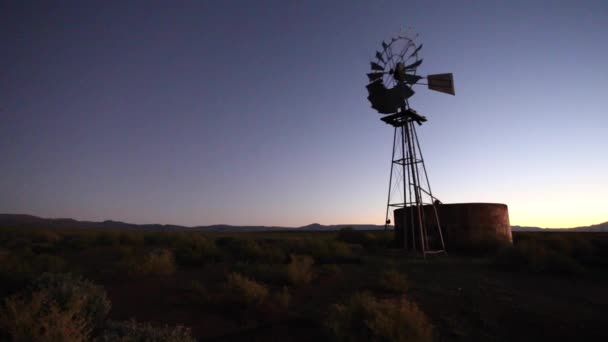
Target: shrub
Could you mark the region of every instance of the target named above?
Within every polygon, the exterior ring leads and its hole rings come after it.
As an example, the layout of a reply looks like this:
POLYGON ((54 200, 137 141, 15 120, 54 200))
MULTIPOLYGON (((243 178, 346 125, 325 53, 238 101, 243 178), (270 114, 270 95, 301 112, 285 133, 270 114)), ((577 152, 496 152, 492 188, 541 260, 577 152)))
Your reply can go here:
POLYGON ((349 262, 355 261, 352 251, 349 245, 343 242, 332 240, 312 239, 308 238, 306 239, 299 239, 290 241, 285 243, 286 247, 294 253, 297 254, 306 254, 311 255, 314 259, 320 263, 326 263, 349 262))
POLYGON ((71 297, 63 307, 57 304, 48 290, 41 290, 26 294, 16 294, 6 299, 0 313, 0 328, 15 341, 39 341, 43 342, 62 341, 88 341, 91 330, 85 318, 80 315, 84 302, 83 297, 71 297))
POLYGON ((31 289, 35 292, 38 291, 46 291, 62 310, 70 310, 70 303, 77 302, 82 302, 77 314, 84 319, 88 327, 92 329, 98 328, 102 324, 111 308, 111 304, 103 288, 87 280, 68 274, 61 274, 45 273, 33 282, 31 289))
POLYGON ((149 342, 192 342, 196 341, 191 335, 190 329, 180 326, 172 327, 168 326, 160 327, 154 327, 148 323, 139 323, 134 320, 124 322, 109 322, 102 335, 95 340, 97 342, 112 342, 116 341, 125 342, 138 342, 142 341, 149 342))
POLYGON ((239 303, 252 304, 259 304, 263 302, 268 295, 268 289, 265 285, 261 284, 238 273, 232 273, 228 275, 226 286, 226 295, 228 296, 227 300, 239 303))
POLYGON ((214 240, 208 238, 201 235, 197 235, 191 234, 190 239, 184 240, 179 239, 175 243, 175 252, 176 262, 181 265, 188 266, 196 266, 205 264, 207 262, 216 260, 220 257, 220 252, 215 243, 214 240))
POLYGON ((287 267, 287 272, 288 278, 291 284, 296 285, 302 285, 310 283, 314 277, 314 273, 312 268, 314 263, 314 259, 307 255, 291 255, 291 261, 287 267))
POLYGON ((324 264, 326 265, 322 265, 321 268, 320 273, 323 275, 328 276, 332 276, 337 274, 341 272, 341 270, 339 266, 335 264, 324 264))
POLYGON ((389 270, 383 272, 379 275, 377 283, 377 287, 382 291, 393 293, 403 293, 407 291, 409 287, 408 279, 401 273, 395 270, 389 270))
POLYGON ((546 248, 542 243, 534 240, 524 240, 512 246, 508 246, 501 249, 494 258, 493 264, 500 269, 526 271, 536 273, 567 274, 579 273, 582 269, 568 254, 561 254, 555 250, 546 248))
POLYGON ((330 309, 329 316, 325 322, 325 326, 330 336, 337 341, 432 341, 432 328, 425 314, 412 302, 403 297, 396 301, 384 300, 378 300, 366 293, 353 295, 345 304, 334 304, 330 309))
POLYGON ((281 290, 277 292, 273 295, 273 302, 274 302, 280 307, 286 310, 289 306, 291 298, 291 296, 289 292, 289 288, 287 286, 283 286, 281 290))
POLYGON ((284 262, 286 258, 284 250, 279 246, 270 242, 260 242, 251 238, 243 238, 226 237, 218 239, 217 244, 227 256, 240 261, 251 262, 284 262))
POLYGON ((173 254, 169 249, 156 249, 149 253, 141 261, 134 257, 125 263, 129 273, 143 275, 170 275, 176 270, 173 254))
POLYGON ((287 265, 283 264, 272 264, 250 263, 237 262, 234 266, 235 271, 248 277, 263 281, 263 282, 281 285, 287 284, 290 282, 287 271, 287 265))

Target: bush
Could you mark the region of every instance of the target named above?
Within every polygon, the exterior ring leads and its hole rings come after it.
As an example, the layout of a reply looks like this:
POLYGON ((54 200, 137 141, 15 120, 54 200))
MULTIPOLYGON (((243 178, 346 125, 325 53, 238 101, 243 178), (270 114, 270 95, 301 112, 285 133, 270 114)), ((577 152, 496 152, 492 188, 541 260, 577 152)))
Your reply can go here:
POLYGON ((325 326, 330 336, 337 341, 432 341, 432 328, 425 314, 419 309, 415 303, 409 301, 403 297, 396 301, 384 300, 378 300, 366 293, 353 295, 345 304, 334 304, 330 309, 329 316, 325 322, 325 326))
POLYGON ((285 253, 282 248, 270 242, 259 242, 251 238, 244 238, 224 237, 217 240, 218 245, 225 253, 225 254, 233 259, 246 262, 285 262, 285 253))
POLYGON ((337 274, 341 272, 341 271, 340 267, 335 264, 324 264, 326 265, 322 265, 320 271, 321 274, 327 276, 332 276, 337 274))
POLYGON ((309 284, 312 280, 314 276, 313 268, 314 260, 313 258, 307 255, 291 255, 291 261, 287 267, 287 272, 288 278, 291 284, 296 285, 302 285, 309 284))
POLYGON ((14 341, 39 341, 43 342, 66 341, 88 341, 90 332, 86 319, 80 315, 84 301, 83 298, 71 297, 64 307, 56 303, 49 291, 43 290, 25 294, 17 294, 5 299, 4 304, 0 312, 0 328, 14 341))
POLYGON ((103 289, 85 280, 66 274, 56 274, 46 273, 35 280, 30 288, 6 299, 0 315, 0 326, 13 340, 24 341, 88 341, 90 333, 101 326, 110 309, 110 303, 103 289))
POLYGON ((280 307, 286 310, 289 306, 291 298, 288 287, 284 286, 281 290, 277 292, 272 296, 273 302, 274 302, 280 307))
POLYGON ((191 342, 197 341, 191 335, 190 330, 182 326, 170 327, 171 326, 155 327, 148 323, 139 323, 134 320, 125 322, 109 322, 106 328, 101 336, 94 341, 99 342, 112 342, 116 341, 125 342, 191 342))
POLYGON ((45 273, 33 282, 32 287, 32 291, 47 291, 53 300, 64 310, 68 310, 72 302, 83 301, 77 316, 84 318, 88 327, 92 329, 98 328, 102 324, 110 310, 111 304, 104 289, 100 286, 76 276, 69 274, 61 274, 45 273))
POLYGON ((176 268, 173 253, 167 249, 156 249, 149 253, 141 260, 134 258, 127 260, 126 267, 129 273, 141 275, 169 275, 174 273, 176 268))
POLYGON ((238 273, 232 273, 228 275, 226 286, 227 301, 231 301, 239 303, 252 304, 259 304, 263 302, 268 295, 268 289, 265 285, 261 284, 238 273))
POLYGON ((401 273, 397 271, 393 270, 389 270, 381 273, 378 278, 377 287, 382 291, 401 294, 407 291, 409 287, 408 279, 401 273))
POLYGON ((319 239, 312 239, 309 238, 305 239, 298 239, 289 241, 285 241, 284 246, 295 254, 307 254, 312 256, 318 263, 330 263, 347 262, 360 261, 357 259, 353 258, 353 254, 349 245, 343 242, 326 239, 327 240, 319 239))
POLYGON ((197 235, 191 234, 190 239, 184 240, 180 239, 175 242, 175 252, 176 262, 181 265, 188 266, 199 266, 205 264, 206 262, 218 260, 221 253, 213 240, 198 234, 197 235))
POLYGON ((250 263, 237 262, 234 266, 235 271, 248 277, 263 281, 263 282, 280 285, 290 284, 290 282, 287 271, 287 265, 283 264, 272 264, 250 263))
POLYGON ((571 274, 580 272, 582 269, 573 258, 566 254, 561 254, 555 250, 546 248, 542 243, 534 240, 524 240, 512 246, 508 246, 501 249, 495 257, 493 263, 496 267, 507 270, 526 271, 537 273, 564 274, 571 274))

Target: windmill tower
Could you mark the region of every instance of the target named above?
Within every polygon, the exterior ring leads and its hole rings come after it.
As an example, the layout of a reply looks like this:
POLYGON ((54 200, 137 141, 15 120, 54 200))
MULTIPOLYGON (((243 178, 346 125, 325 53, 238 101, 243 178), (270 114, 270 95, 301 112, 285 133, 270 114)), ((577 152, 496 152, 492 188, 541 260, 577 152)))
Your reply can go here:
POLYGON ((381 120, 393 127, 393 143, 387 204, 385 219, 385 229, 390 223, 391 209, 403 208, 399 215, 395 214, 396 242, 410 252, 423 255, 439 253, 445 253, 445 245, 436 207, 440 202, 432 193, 416 129, 428 120, 410 107, 408 99, 414 95, 413 86, 417 84, 426 84, 429 89, 454 95, 453 74, 435 74, 424 77, 417 75, 416 70, 424 61, 418 56, 423 44, 418 45, 406 35, 399 35, 386 42, 382 41, 382 51, 376 51, 375 60, 371 62, 371 72, 367 74, 369 82, 366 87, 369 94, 368 99, 375 110, 383 116, 381 120), (429 206, 433 208, 431 217, 424 208, 429 206), (428 83, 418 83, 425 79, 428 83))

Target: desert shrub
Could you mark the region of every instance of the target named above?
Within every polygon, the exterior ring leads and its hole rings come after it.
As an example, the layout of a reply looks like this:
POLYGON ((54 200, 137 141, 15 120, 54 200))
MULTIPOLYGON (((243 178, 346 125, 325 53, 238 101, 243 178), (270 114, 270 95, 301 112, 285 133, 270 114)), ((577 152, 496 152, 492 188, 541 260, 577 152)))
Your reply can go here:
POLYGON ((88 341, 90 333, 101 326, 110 308, 110 303, 103 289, 86 280, 67 274, 58 274, 46 273, 34 280, 30 287, 5 299, 4 305, 0 314, 0 326, 3 331, 14 340, 21 341, 88 341))
POLYGON ((291 297, 288 286, 283 286, 280 290, 272 295, 272 299, 274 303, 276 303, 279 307, 283 309, 287 309, 288 308, 290 303, 291 297))
POLYGON ((238 273, 234 273, 229 274, 227 280, 225 288, 227 298, 225 299, 229 302, 232 302, 248 304, 259 304, 265 300, 268 295, 268 288, 264 285, 246 277, 238 273))
POLYGON ((102 232, 98 233, 94 240, 94 244, 96 245, 107 246, 115 246, 120 244, 120 233, 118 232, 111 232, 107 231, 109 232, 102 232))
POLYGON ((58 304, 48 290, 41 290, 25 294, 17 294, 7 298, 0 312, 0 329, 14 341, 40 341, 44 342, 59 341, 88 341, 91 330, 85 318, 80 315, 84 302, 83 297, 71 297, 64 306, 58 304))
POLYGON ((536 273, 567 274, 577 273, 582 270, 581 266, 567 254, 561 254, 555 250, 547 248, 543 243, 533 240, 524 240, 512 246, 503 247, 494 258, 493 263, 496 267, 507 270, 511 270, 526 271, 536 273))
POLYGON ((484 233, 484 229, 477 227, 478 232, 474 235, 468 236, 464 239, 453 238, 446 246, 449 252, 463 255, 478 256, 494 256, 498 251, 504 247, 511 245, 511 243, 507 238, 499 236, 490 232, 493 230, 487 229, 488 233, 484 233))
POLYGON ((167 249, 155 249, 143 257, 143 259, 133 258, 127 262, 129 273, 143 275, 169 275, 175 272, 176 267, 172 251, 167 249))
POLYGON ((190 283, 189 290, 192 300, 199 304, 205 304, 213 302, 214 298, 210 291, 198 280, 194 280, 190 283))
POLYGON ((139 323, 133 320, 123 322, 109 322, 104 331, 95 341, 98 342, 112 342, 116 341, 123 342, 191 342, 197 341, 191 335, 190 329, 181 326, 169 327, 171 326, 155 327, 148 323, 139 323))
POLYGON ((280 245, 267 241, 258 241, 252 238, 245 238, 225 237, 218 239, 217 243, 218 245, 227 257, 238 260, 248 262, 265 262, 269 263, 278 262, 284 262, 286 258, 285 252, 280 245))
POLYGON ((354 294, 346 303, 332 305, 328 316, 325 322, 325 326, 331 338, 338 341, 432 341, 432 328, 425 314, 420 310, 416 304, 403 297, 398 300, 378 300, 368 294, 354 294))
POLYGON ((95 242, 96 237, 91 234, 71 234, 64 237, 58 245, 58 249, 78 251, 86 249, 92 246, 95 242))
POLYGON ((287 272, 287 265, 283 264, 248 263, 242 262, 237 262, 234 266, 235 271, 248 277, 268 283, 281 285, 288 284, 290 281, 287 272))
POLYGON ((176 240, 174 244, 175 248, 175 255, 176 261, 179 265, 190 266, 197 266, 205 264, 205 263, 219 259, 220 252, 215 243, 212 239, 203 236, 199 234, 195 235, 191 234, 190 239, 183 239, 176 240))
POLYGON ((392 293, 403 293, 407 291, 409 287, 409 283, 406 277, 401 273, 395 270, 387 270, 380 273, 377 280, 377 288, 382 291, 392 293))
POLYGON ((357 244, 362 246, 367 249, 373 249, 382 246, 388 246, 391 240, 384 238, 389 236, 386 234, 380 235, 379 232, 374 233, 367 231, 358 231, 349 227, 339 229, 336 239, 343 242, 353 244, 357 244))
POLYGON ((318 239, 304 238, 302 239, 295 239, 291 241, 285 241, 286 248, 296 254, 307 254, 312 256, 319 264, 329 263, 352 262, 358 262, 359 258, 354 258, 352 251, 349 245, 343 242, 327 239, 318 239))
POLYGON ((307 255, 290 255, 291 260, 287 268, 287 275, 289 280, 291 284, 296 285, 302 285, 309 284, 312 280, 314 276, 313 266, 314 262, 313 258, 307 255))
POLYGON ((37 277, 46 272, 63 272, 67 270, 67 263, 63 258, 56 256, 44 254, 40 255, 30 253, 22 254, 10 253, 0 264, 0 282, 3 288, 10 293, 20 289, 27 285, 37 277))
POLYGON ((36 292, 45 291, 57 304, 61 309, 66 311, 71 310, 70 303, 80 303, 78 312, 76 311, 77 316, 84 319, 88 328, 93 329, 97 328, 102 324, 110 310, 111 304, 107 296, 105 291, 102 287, 82 278, 68 274, 63 274, 45 273, 34 281, 30 291, 36 292))
POLYGON ((124 245, 140 245, 144 243, 144 237, 142 232, 121 232, 118 237, 119 243, 119 244, 124 245))
POLYGON ((58 242, 61 241, 62 237, 56 232, 54 232, 49 230, 45 230, 39 229, 41 230, 36 230, 31 233, 31 241, 34 243, 49 243, 53 244, 58 242))
POLYGON ((320 273, 325 276, 332 276, 337 274, 341 272, 341 270, 339 266, 335 264, 325 264, 320 266, 320 273))

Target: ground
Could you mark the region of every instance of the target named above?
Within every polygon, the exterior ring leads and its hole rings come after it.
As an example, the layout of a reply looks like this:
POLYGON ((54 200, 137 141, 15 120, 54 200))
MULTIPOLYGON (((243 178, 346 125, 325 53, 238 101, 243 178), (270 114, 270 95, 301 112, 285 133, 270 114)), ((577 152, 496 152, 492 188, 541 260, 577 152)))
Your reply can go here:
POLYGON ((104 288, 112 304, 108 319, 122 321, 132 318, 158 326, 183 325, 191 328, 193 337, 201 341, 274 340, 305 341, 326 340, 332 337, 326 326, 332 305, 345 302, 355 293, 369 293, 376 298, 389 301, 404 297, 418 306, 432 326, 433 341, 470 341, 607 340, 608 332, 604 329, 605 315, 608 311, 608 278, 605 248, 608 234, 544 233, 515 233, 515 247, 497 246, 495 250, 472 253, 456 253, 424 259, 405 256, 400 250, 390 248, 391 232, 301 232, 221 234, 126 231, 48 231, 3 229, 0 233, 0 254, 2 283, 0 295, 5 298, 26 288, 28 283, 42 272, 69 272, 81 275, 104 288), (228 278, 235 272, 261 285, 268 293, 255 297, 256 285, 246 284, 244 292, 230 292, 228 278), (397 280, 381 280, 386 271, 399 275, 406 285, 397 280), (296 262, 293 255, 308 255, 296 262))

